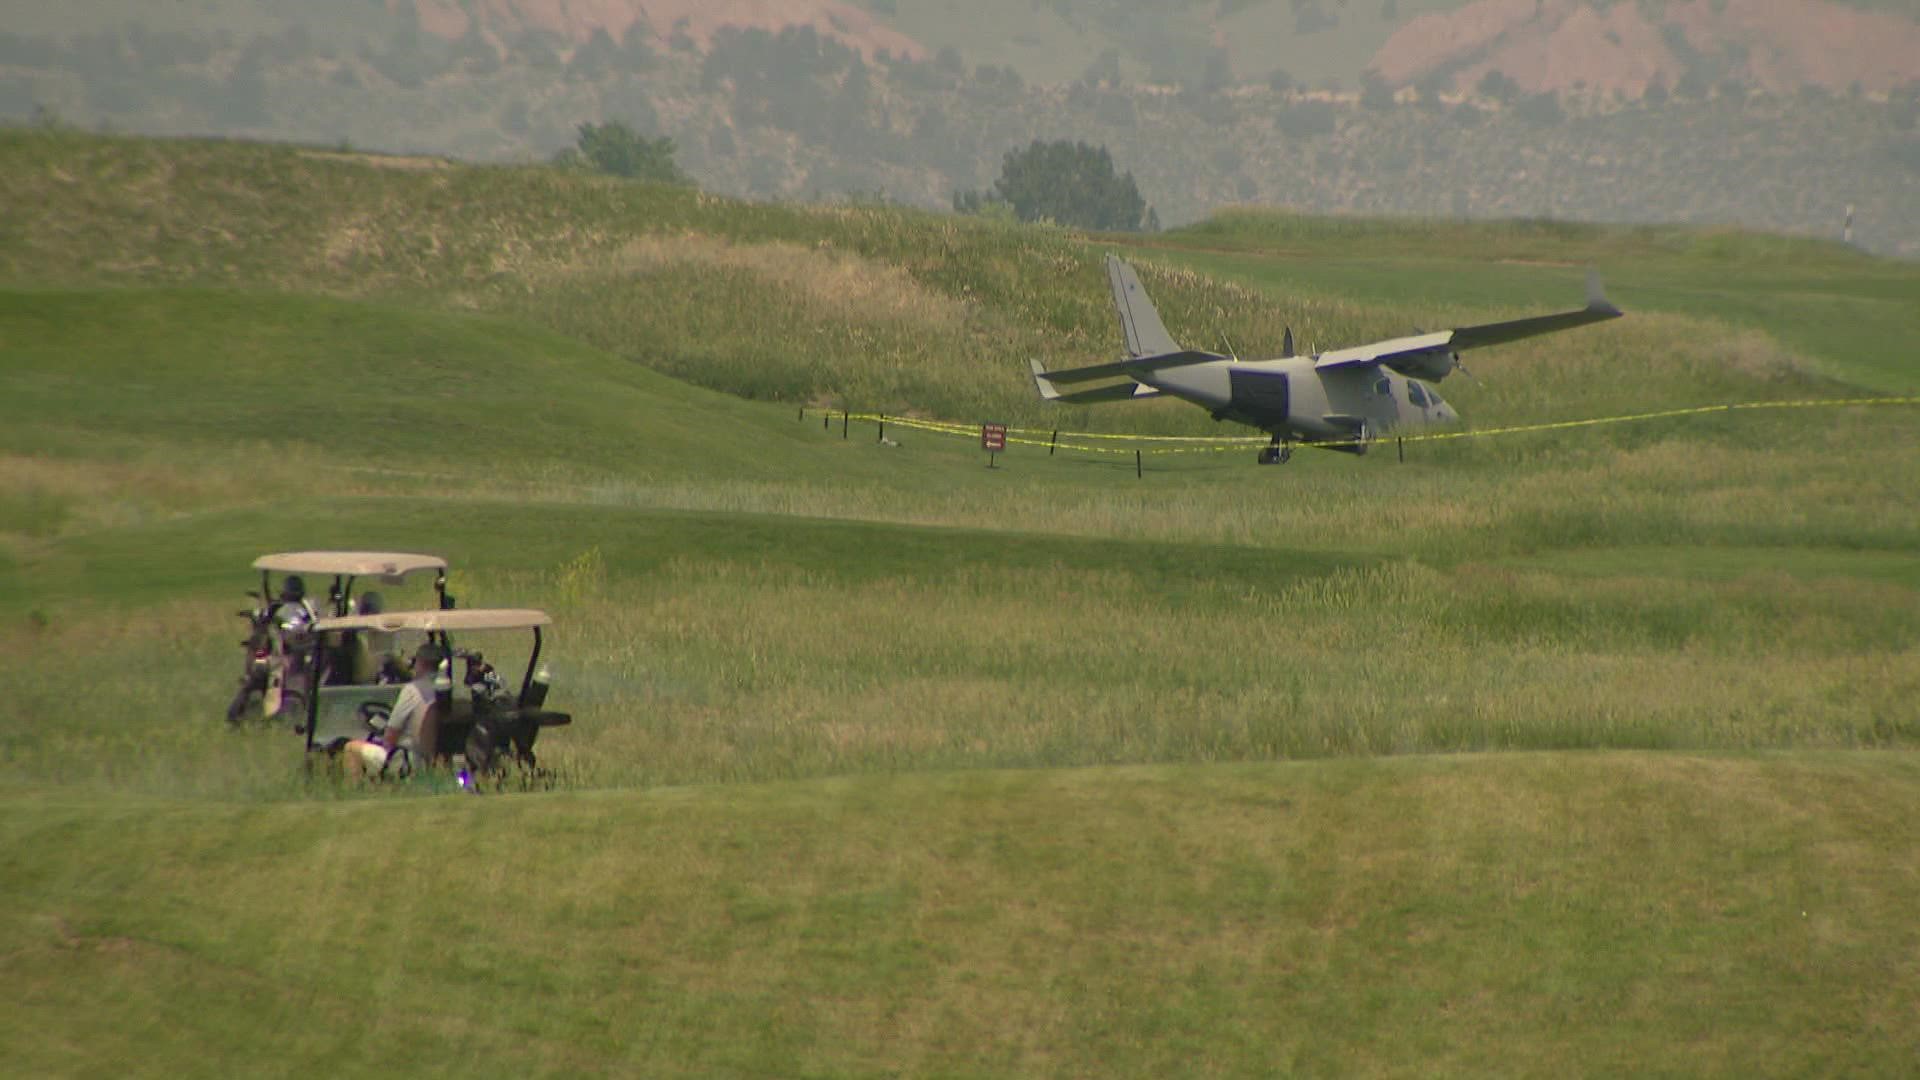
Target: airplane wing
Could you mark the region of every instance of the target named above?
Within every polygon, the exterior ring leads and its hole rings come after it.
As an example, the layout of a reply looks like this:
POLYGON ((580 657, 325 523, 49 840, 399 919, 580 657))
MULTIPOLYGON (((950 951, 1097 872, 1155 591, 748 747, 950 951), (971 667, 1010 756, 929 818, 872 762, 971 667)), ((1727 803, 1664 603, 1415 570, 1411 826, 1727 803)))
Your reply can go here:
POLYGON ((1587 278, 1587 304, 1583 309, 1457 329, 1452 332, 1452 345, 1455 350, 1504 343, 1623 316, 1623 312, 1605 298, 1597 272, 1589 271, 1587 278))
POLYGON ((1106 261, 1111 291, 1122 325, 1128 351, 1133 358, 1178 353, 1182 349, 1168 333, 1132 267, 1115 255, 1109 254, 1106 261))
POLYGON ((1334 350, 1321 354, 1314 366, 1322 368, 1381 363, 1406 375, 1431 380, 1441 379, 1457 365, 1453 354, 1465 349, 1506 343, 1623 316, 1623 312, 1604 297, 1597 273, 1590 272, 1587 281, 1587 305, 1581 309, 1388 340, 1348 349, 1334 350))
MULTIPOLYGON (((1092 369, 1077 369, 1073 371, 1049 374, 1038 360, 1033 358, 1030 363, 1036 388, 1043 400, 1064 404, 1078 404, 1140 399, 1157 396, 1162 392, 1157 389, 1140 383, 1126 382, 1084 391, 1061 393, 1053 384, 1061 374, 1072 375, 1076 371, 1084 371, 1092 369)), ((1103 368, 1116 365, 1098 365, 1103 368)))

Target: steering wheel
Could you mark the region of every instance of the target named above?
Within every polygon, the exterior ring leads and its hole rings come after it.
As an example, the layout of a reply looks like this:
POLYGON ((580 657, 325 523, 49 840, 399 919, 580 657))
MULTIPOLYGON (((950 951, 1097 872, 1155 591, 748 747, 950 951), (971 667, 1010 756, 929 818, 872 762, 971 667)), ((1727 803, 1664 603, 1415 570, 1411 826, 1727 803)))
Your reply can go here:
POLYGON ((391 706, 382 702, 370 701, 362 703, 358 708, 357 714, 370 733, 385 730, 391 711, 391 706))

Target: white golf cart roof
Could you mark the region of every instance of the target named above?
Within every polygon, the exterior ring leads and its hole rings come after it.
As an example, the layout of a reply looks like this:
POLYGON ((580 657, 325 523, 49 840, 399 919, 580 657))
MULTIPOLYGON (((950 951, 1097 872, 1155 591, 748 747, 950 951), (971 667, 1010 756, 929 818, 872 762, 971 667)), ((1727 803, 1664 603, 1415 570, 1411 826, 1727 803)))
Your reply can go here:
POLYGON ((387 632, 413 631, 420 632, 446 632, 527 629, 550 625, 551 619, 544 611, 531 609, 454 609, 403 611, 318 619, 311 628, 316 632, 359 630, 387 632))
POLYGON ((399 578, 412 573, 429 570, 444 571, 448 565, 445 559, 437 556, 408 553, 346 551, 307 551, 264 555, 252 563, 254 569, 267 572, 365 577, 399 578))

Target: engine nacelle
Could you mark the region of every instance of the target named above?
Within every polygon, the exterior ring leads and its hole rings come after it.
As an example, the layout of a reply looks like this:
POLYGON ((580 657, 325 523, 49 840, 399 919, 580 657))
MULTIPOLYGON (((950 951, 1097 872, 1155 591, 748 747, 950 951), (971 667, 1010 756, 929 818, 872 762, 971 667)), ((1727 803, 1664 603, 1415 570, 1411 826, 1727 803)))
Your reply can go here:
POLYGON ((1428 351, 1397 356, 1388 362, 1388 366, 1403 375, 1432 382, 1440 380, 1453 371, 1459 364, 1457 353, 1449 349, 1442 348, 1428 351))

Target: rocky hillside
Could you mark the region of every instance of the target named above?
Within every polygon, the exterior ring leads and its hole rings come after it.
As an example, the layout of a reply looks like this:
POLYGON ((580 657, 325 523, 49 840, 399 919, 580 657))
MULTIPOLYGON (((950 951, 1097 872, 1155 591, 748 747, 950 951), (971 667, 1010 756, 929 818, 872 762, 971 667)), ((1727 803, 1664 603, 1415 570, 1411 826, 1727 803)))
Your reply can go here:
POLYGON ((1656 85, 1666 91, 1692 82, 1704 87, 1722 83, 1787 95, 1811 85, 1832 92, 1885 92, 1920 78, 1920 24, 1912 16, 1857 8, 1825 0, 1675 0, 1665 3, 1597 3, 1590 0, 1475 0, 1462 8, 1412 18, 1376 53, 1371 67, 1391 85, 1422 84, 1460 91, 1472 89, 1493 72, 1512 80, 1525 92, 1609 93, 1636 100, 1656 85))
MULTIPOLYGON (((1723 26, 1771 25, 1814 0, 1611 3, 1398 0, 1425 31, 1425 61, 1396 46, 1359 87, 1307 82, 1278 71, 1251 81, 1235 76, 1279 6, 1195 0, 1155 8, 1151 26, 1235 29, 1195 55, 1157 53, 1129 19, 1147 0, 1084 0, 1045 8, 1080 33, 1046 36, 1030 21, 1007 41, 1023 48, 1123 40, 1149 51, 1107 56, 1080 76, 1045 84, 953 46, 929 17, 946 10, 931 0, 713 0, 376 0, 341 22, 306 30, 293 0, 253 0, 249 22, 133 21, 84 23, 77 12, 55 33, 46 10, 0 34, 0 121, 160 134, 212 134, 496 161, 545 161, 574 142, 579 124, 613 121, 674 140, 678 162, 705 190, 764 199, 894 201, 937 209, 996 181, 1004 154, 1039 137, 1104 145, 1169 227, 1237 203, 1334 212, 1730 224, 1838 238, 1853 206, 1856 242, 1880 252, 1920 256, 1920 79, 1881 89, 1920 49, 1845 69, 1876 83, 1829 94, 1818 81, 1781 93, 1729 73, 1733 55, 1768 72, 1817 71, 1782 44, 1719 49, 1705 65, 1709 37, 1690 37, 1688 18, 1723 26), (1579 74, 1558 91, 1504 50, 1525 33, 1552 32, 1555 42, 1623 42, 1543 71, 1579 74), (1606 72, 1606 59, 1642 62, 1633 82, 1606 72), (1663 57, 1694 58, 1679 77, 1663 57)), ((1912 21, 1824 2, 1832 26, 1876 26, 1875 41, 1899 42, 1912 21)), ((1330 43, 1362 30, 1360 13, 1342 7, 1295 36, 1330 43)), ((204 0, 235 18, 242 0, 204 0)), ((1008 0, 980 0, 980 10, 996 17, 1008 0)), ((1365 5, 1375 24, 1394 5, 1365 5)))
MULTIPOLYGON (((1376 24, 1341 4, 1327 9, 1313 0, 1160 5, 1159 11, 1132 11, 1125 0, 1095 0, 1050 6, 1067 17, 1055 27, 1015 19, 1022 36, 1105 40, 1116 58, 1157 82, 1178 74, 1147 40, 1134 40, 1127 27, 1147 21, 1157 37, 1191 38, 1195 76, 1211 61, 1216 79, 1262 79, 1305 49, 1353 49, 1370 28, 1390 34, 1364 65, 1392 86, 1415 85, 1464 93, 1495 72, 1527 92, 1613 94, 1633 101, 1655 87, 1732 85, 1786 95, 1811 85, 1837 94, 1855 89, 1880 94, 1920 78, 1920 22, 1911 15, 1823 0, 1473 0, 1460 6, 1408 3, 1405 16, 1396 0, 1386 0, 1376 24)), ((502 49, 531 31, 579 44, 602 32, 621 43, 637 32, 657 49, 681 43, 705 50, 721 28, 768 30, 802 27, 856 50, 870 63, 880 54, 921 59, 948 42, 918 40, 900 27, 916 15, 895 0, 868 0, 864 7, 844 0, 387 0, 396 14, 416 13, 420 27, 449 41, 477 35, 502 49)), ((1029 64, 973 37, 967 55, 1021 69, 1029 64)), ((992 26, 1003 20, 991 2, 981 5, 980 20, 992 26)))

